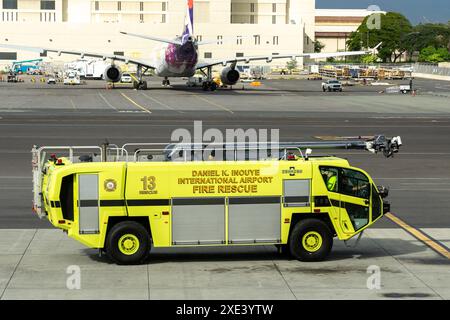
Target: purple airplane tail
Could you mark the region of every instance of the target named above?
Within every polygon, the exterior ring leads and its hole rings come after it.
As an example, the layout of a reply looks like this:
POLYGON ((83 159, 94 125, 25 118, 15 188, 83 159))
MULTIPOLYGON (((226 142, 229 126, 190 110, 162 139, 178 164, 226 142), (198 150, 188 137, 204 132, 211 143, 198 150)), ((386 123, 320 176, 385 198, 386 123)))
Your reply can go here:
POLYGON ((193 21, 194 14, 193 9, 194 11, 194 3, 193 5, 194 0, 187 0, 187 10, 185 19, 185 23, 184 30, 182 36, 182 42, 184 43, 190 38, 192 39, 194 31, 193 21))

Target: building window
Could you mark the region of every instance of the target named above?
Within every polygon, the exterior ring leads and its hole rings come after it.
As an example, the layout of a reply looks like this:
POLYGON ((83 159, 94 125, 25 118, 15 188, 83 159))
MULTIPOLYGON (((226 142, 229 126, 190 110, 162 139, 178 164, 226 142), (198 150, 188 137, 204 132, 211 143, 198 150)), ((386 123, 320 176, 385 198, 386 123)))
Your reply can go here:
POLYGON ((212 58, 212 53, 210 52, 204 52, 204 58, 212 58))
POLYGON ((223 36, 219 35, 218 37, 217 35, 217 44, 219 45, 223 44, 223 36))
POLYGON ((124 56, 124 52, 122 51, 115 51, 114 50, 113 55, 118 56, 124 56))
POLYGON ((117 4, 117 10, 120 11, 121 11, 121 1, 118 1, 117 4))
POLYGON ((95 11, 99 11, 99 1, 95 1, 95 11))
POLYGON ((256 45, 260 45, 260 36, 258 35, 254 35, 254 44, 256 45))
POLYGON ((144 14, 140 14, 140 23, 143 23, 144 21, 144 14))
POLYGON ((255 24, 255 16, 254 15, 250 15, 250 24, 255 24))
POLYGON ((278 36, 273 36, 273 45, 278 45, 278 36))
POLYGON ((202 40, 202 35, 197 35, 196 37, 196 41, 199 42, 203 41, 202 40))
POLYGON ((255 12, 255 3, 250 3, 250 12, 255 12))
POLYGON ((237 45, 242 45, 242 36, 237 36, 237 45))
POLYGON ((276 56, 280 54, 279 53, 272 53, 272 56, 276 56))
POLYGON ((276 24, 276 17, 274 14, 272 17, 272 24, 276 24))
POLYGON ((162 11, 166 11, 167 9, 167 3, 166 2, 162 2, 162 11))
POLYGON ((272 12, 274 12, 275 14, 276 10, 276 3, 273 3, 272 6, 272 12))
POLYGON ((55 0, 41 0, 40 6, 41 10, 55 10, 55 0))
POLYGON ((236 53, 236 57, 244 57, 244 53, 238 52, 236 53))
POLYGON ((0 60, 17 60, 17 53, 15 52, 0 52, 0 60))
POLYGON ((18 5, 17 2, 19 1, 15 0, 3 0, 3 9, 18 9, 18 5))
POLYGON ((162 18, 161 23, 166 23, 166 14, 162 14, 162 18))
POLYGON ((144 11, 144 4, 141 0, 140 5, 140 11, 144 11))

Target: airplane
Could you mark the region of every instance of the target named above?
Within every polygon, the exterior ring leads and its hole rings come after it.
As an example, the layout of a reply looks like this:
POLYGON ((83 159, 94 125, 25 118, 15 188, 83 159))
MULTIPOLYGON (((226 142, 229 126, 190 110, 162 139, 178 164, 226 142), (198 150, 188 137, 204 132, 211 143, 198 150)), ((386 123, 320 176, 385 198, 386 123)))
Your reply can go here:
POLYGON ((275 59, 293 59, 301 57, 313 59, 333 57, 338 57, 374 54, 375 50, 380 47, 381 43, 374 48, 366 51, 359 51, 324 53, 298 53, 277 55, 234 57, 222 59, 199 59, 199 46, 207 44, 217 43, 217 40, 211 41, 197 41, 194 35, 194 0, 187 0, 187 10, 182 34, 174 39, 167 39, 125 32, 121 30, 121 34, 158 42, 162 44, 160 48, 156 50, 150 55, 150 59, 138 59, 126 56, 49 48, 24 46, 20 45, 0 44, 0 47, 27 51, 46 52, 53 52, 59 55, 64 54, 78 55, 82 58, 87 57, 99 58, 111 60, 111 64, 105 70, 103 76, 104 80, 115 83, 120 81, 122 73, 120 67, 116 65, 115 60, 136 65, 137 69, 136 77, 138 81, 133 82, 134 89, 147 90, 147 83, 143 78, 146 71, 153 69, 155 75, 164 78, 162 82, 164 86, 170 85, 169 77, 192 77, 198 70, 204 74, 206 78, 201 85, 204 91, 217 89, 217 85, 212 79, 212 68, 220 64, 224 67, 220 75, 221 82, 225 85, 234 85, 240 80, 240 74, 236 67, 237 63, 242 62, 247 64, 251 61, 265 61, 269 63, 275 59))

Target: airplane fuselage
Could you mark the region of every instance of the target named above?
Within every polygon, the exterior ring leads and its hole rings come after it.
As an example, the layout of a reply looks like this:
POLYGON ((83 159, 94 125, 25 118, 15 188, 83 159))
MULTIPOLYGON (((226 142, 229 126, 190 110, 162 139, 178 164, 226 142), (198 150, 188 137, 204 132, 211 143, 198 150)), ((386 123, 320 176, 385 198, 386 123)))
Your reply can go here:
POLYGON ((160 49, 156 51, 155 62, 156 67, 154 75, 162 77, 190 77, 194 75, 196 71, 196 67, 198 60, 198 46, 192 41, 188 41, 180 45, 172 44, 163 45, 160 49))

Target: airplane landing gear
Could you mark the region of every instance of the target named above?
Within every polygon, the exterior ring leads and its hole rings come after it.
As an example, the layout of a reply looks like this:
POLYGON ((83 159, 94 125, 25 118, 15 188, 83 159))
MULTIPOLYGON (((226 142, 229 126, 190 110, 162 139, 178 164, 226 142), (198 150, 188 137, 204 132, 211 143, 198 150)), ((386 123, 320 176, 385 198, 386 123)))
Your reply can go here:
POLYGON ((207 90, 214 91, 217 89, 217 84, 213 81, 205 81, 204 83, 203 81, 202 87, 203 91, 209 91, 207 90))
POLYGON ((165 86, 170 86, 170 82, 167 77, 162 81, 162 85, 165 86))
POLYGON ((143 72, 143 67, 142 65, 138 65, 137 68, 137 80, 139 81, 134 81, 133 84, 133 88, 137 90, 145 90, 149 87, 147 85, 147 81, 143 80, 143 76, 146 71, 149 69, 147 67, 143 72))
POLYGON ((208 67, 207 69, 207 73, 205 73, 202 69, 201 72, 206 75, 207 80, 202 83, 202 87, 203 91, 207 91, 209 89, 210 91, 214 91, 218 88, 217 83, 212 80, 212 67, 208 67))
POLYGON ((140 82, 134 81, 133 84, 133 88, 137 90, 146 90, 147 88, 147 81, 138 81, 140 82))

